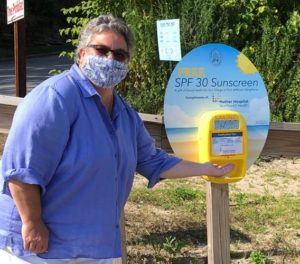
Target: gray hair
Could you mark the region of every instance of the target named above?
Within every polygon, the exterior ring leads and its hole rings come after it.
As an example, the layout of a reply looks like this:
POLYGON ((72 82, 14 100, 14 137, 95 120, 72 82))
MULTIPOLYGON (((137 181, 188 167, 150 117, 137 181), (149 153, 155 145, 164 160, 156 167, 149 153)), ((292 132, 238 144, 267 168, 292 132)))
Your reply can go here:
POLYGON ((108 29, 114 32, 123 36, 127 44, 129 56, 132 57, 135 47, 135 43, 133 35, 131 31, 124 21, 119 18, 115 17, 111 15, 102 15, 96 18, 95 18, 90 21, 83 27, 79 36, 79 40, 78 45, 75 51, 75 61, 78 65, 79 61, 79 50, 88 46, 93 34, 96 33, 100 33, 105 30, 108 29))

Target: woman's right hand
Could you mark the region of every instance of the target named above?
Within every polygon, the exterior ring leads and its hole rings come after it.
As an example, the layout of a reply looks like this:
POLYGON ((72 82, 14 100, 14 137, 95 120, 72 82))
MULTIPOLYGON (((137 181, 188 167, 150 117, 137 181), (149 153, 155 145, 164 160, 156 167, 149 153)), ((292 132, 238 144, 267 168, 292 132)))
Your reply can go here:
POLYGON ((24 249, 25 249, 33 253, 43 253, 47 251, 48 249, 48 245, 49 233, 48 229, 41 219, 40 221, 30 221, 23 223, 22 228, 22 233, 23 243, 24 249))

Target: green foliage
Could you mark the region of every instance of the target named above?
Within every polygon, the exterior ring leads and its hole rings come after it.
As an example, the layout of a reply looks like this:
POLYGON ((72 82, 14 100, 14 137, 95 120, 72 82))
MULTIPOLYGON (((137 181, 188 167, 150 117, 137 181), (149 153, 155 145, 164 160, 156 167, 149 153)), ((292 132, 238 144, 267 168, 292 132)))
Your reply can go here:
POLYGON ((196 211, 200 212, 203 210, 205 203, 205 193, 199 190, 195 190, 189 187, 183 186, 174 186, 171 185, 163 189, 155 188, 157 189, 151 190, 147 189, 143 187, 133 189, 133 190, 129 198, 130 202, 143 203, 152 203, 163 208, 169 210, 178 207, 182 207, 186 211, 194 212, 196 211))
POLYGON ((196 199, 197 197, 197 191, 189 188, 181 187, 182 186, 175 188, 175 196, 178 201, 191 201, 196 199))
POLYGON ((233 220, 237 223, 241 223, 243 229, 250 233, 257 234, 263 234, 267 232, 269 227, 280 226, 278 225, 289 223, 290 226, 296 229, 299 229, 299 216, 296 216, 295 212, 299 212, 299 199, 295 199, 288 195, 283 195, 279 197, 275 198, 267 193, 264 195, 258 195, 254 194, 245 196, 246 195, 233 194, 231 201, 233 200, 231 211, 231 215, 233 220), (294 216, 291 218, 287 221, 288 216, 294 216), (285 206, 288 204, 290 206, 285 206), (247 200, 244 198, 247 197, 247 200), (241 202, 239 203, 239 199, 241 202))
POLYGON ((185 246, 185 243, 176 239, 176 237, 170 236, 168 237, 166 237, 165 242, 163 244, 163 249, 167 252, 172 255, 177 255, 175 254, 180 253, 181 249, 185 246))
MULTIPOLYGON (((140 181, 134 186, 129 199, 130 209, 127 215, 129 225, 131 237, 127 237, 130 246, 141 241, 137 248, 140 255, 134 257, 140 257, 132 260, 133 250, 128 254, 132 257, 130 263, 143 263, 143 257, 151 255, 154 259, 148 259, 147 263, 202 263, 204 259, 193 255, 194 259, 188 259, 195 251, 190 249, 194 249, 206 242, 206 215, 204 206, 194 211, 190 211, 189 207, 192 202, 198 205, 205 202, 205 184, 188 179, 177 181, 164 181, 151 190, 141 186, 140 181), (177 251, 176 256, 169 252, 166 260, 165 252, 167 247, 177 251), (162 221, 158 216, 162 207, 170 209, 161 215, 162 221), (184 248, 180 250, 176 245, 175 241, 184 243, 184 248), (134 212, 133 207, 145 209, 134 212), (146 228, 146 237, 142 234, 146 228), (147 244, 151 247, 141 247, 147 244), (147 218, 147 224, 144 223, 147 218), (152 252, 148 253, 151 248, 152 252)), ((232 257, 238 250, 242 262, 250 250, 254 251, 248 261, 252 263, 273 263, 275 254, 277 260, 285 260, 290 263, 298 263, 299 258, 298 231, 300 227, 300 198, 298 192, 292 192, 280 181, 276 181, 282 188, 272 188, 261 192, 258 187, 254 190, 248 188, 245 192, 241 191, 235 191, 236 187, 232 186, 229 193, 230 203, 230 228, 232 257)), ((292 185, 299 174, 292 175, 289 171, 280 175, 292 185)), ((256 176, 262 180, 261 184, 265 186, 265 176, 256 176)), ((270 167, 267 171, 273 172, 274 168, 270 167)), ((257 179, 254 177, 253 184, 257 179)))
MULTIPOLYGON (((148 1, 121 1, 85 0, 72 7, 62 9, 69 27, 60 30, 60 34, 67 37, 67 42, 76 47, 78 35, 82 26, 86 24, 90 19, 101 14, 111 13, 124 19, 130 26, 135 36, 137 44, 136 53, 130 63, 130 73, 126 80, 118 87, 119 91, 137 111, 151 113, 162 113, 163 102, 167 81, 176 63, 159 61, 156 32, 156 20, 163 19, 180 18, 181 42, 183 55, 195 48, 205 43, 219 42, 228 44, 244 52, 254 63, 261 72, 269 93, 272 117, 273 121, 300 121, 300 98, 299 94, 300 70, 299 46, 300 40, 300 25, 299 2, 295 0, 280 1, 274 0, 190 0, 181 1, 173 0, 162 1, 158 0, 148 1)), ((64 53, 71 58, 73 53, 64 53)))
POLYGON ((300 121, 297 117, 297 108, 300 102, 300 93, 299 88, 300 76, 299 72, 300 68, 300 58, 296 51, 298 37, 291 34, 289 34, 288 26, 279 34, 275 24, 267 17, 262 23, 262 34, 261 41, 253 46, 251 51, 249 48, 245 50, 245 53, 252 57, 254 63, 259 69, 262 74, 267 85, 273 120, 280 121, 300 121), (258 56, 254 54, 260 54, 258 56))
POLYGON ((260 23, 265 17, 276 16, 278 11, 275 5, 271 5, 269 0, 245 0, 241 1, 233 0, 226 0, 222 2, 220 12, 224 14, 223 17, 225 26, 222 33, 223 35, 222 37, 229 42, 235 44, 235 47, 241 49, 245 47, 245 44, 252 43, 259 38, 261 32, 260 27, 260 23))
POLYGON ((233 199, 232 199, 234 203, 235 203, 239 206, 242 206, 246 204, 247 200, 247 194, 243 192, 238 192, 233 194, 233 199))
POLYGON ((53 69, 49 71, 48 74, 51 75, 55 75, 59 74, 63 72, 62 70, 53 69))
MULTIPOLYGON (((67 26, 64 15, 59 11, 63 7, 67 7, 78 4, 81 0, 62 0, 58 1, 48 0, 39 1, 33 0, 25 0, 25 5, 26 43, 26 47, 29 48, 26 54, 30 54, 31 48, 39 46, 45 47, 43 46, 59 45, 63 44, 65 40, 60 37, 59 33, 59 28, 67 26)), ((7 24, 6 3, 8 1, 0 1, 0 37, 1 35, 0 47, 5 47, 13 50, 13 24, 7 24)))
POLYGON ((265 254, 263 252, 259 251, 253 251, 252 253, 251 251, 250 257, 253 263, 256 264, 266 264, 267 262, 267 258, 265 254))

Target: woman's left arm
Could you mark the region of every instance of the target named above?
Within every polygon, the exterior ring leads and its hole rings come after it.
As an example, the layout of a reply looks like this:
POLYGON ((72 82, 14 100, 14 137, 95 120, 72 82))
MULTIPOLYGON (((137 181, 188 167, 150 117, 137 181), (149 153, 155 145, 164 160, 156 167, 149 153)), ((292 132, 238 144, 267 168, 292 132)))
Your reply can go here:
POLYGON ((161 173, 160 178, 165 179, 169 179, 182 178, 196 176, 201 176, 205 175, 212 176, 216 177, 223 176, 228 173, 234 168, 234 164, 229 164, 222 166, 208 162, 206 163, 199 163, 183 160, 182 161, 165 171, 161 173))
POLYGON ((223 176, 229 172, 234 168, 234 164, 228 164, 224 166, 216 165, 212 163, 200 163, 183 160, 175 156, 169 155, 164 151, 155 147, 153 138, 149 134, 144 125, 142 120, 137 116, 139 124, 138 126, 139 130, 137 138, 138 145, 137 146, 138 155, 137 168, 137 172, 146 177, 149 181, 148 187, 152 187, 162 179, 169 179, 182 178, 196 176, 201 176, 205 175, 218 177, 219 176, 223 176))

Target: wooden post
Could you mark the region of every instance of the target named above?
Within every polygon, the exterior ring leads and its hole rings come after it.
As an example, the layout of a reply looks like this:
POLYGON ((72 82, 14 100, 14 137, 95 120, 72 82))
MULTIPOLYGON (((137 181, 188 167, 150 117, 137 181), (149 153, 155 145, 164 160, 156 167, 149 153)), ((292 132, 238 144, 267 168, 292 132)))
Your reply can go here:
POLYGON ((25 45, 25 23, 24 19, 22 19, 15 22, 14 23, 14 47, 15 69, 15 74, 16 96, 18 97, 24 97, 26 94, 26 66, 25 45))
POLYGON ((229 193, 228 184, 217 184, 209 182, 207 184, 207 193, 206 197, 207 207, 207 226, 208 248, 208 263, 211 264, 229 264, 231 260, 230 259, 230 237, 229 214, 229 193))

